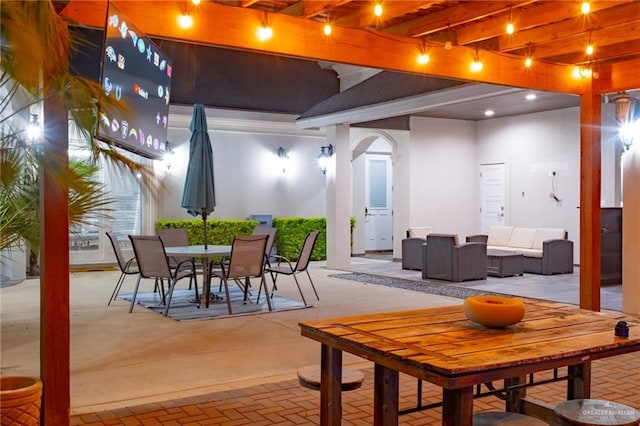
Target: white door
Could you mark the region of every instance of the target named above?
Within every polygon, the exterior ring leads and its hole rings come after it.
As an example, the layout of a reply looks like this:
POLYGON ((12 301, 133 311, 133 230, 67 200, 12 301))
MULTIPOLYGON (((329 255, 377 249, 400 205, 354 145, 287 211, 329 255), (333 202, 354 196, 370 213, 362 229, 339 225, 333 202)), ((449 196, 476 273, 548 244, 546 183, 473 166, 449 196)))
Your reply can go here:
POLYGON ((393 249, 392 236, 392 211, 391 200, 392 184, 391 161, 389 155, 366 154, 366 185, 365 190, 366 194, 365 221, 365 251, 385 251, 393 249))
POLYGON ((497 225, 505 225, 505 167, 503 163, 498 164, 487 164, 481 165, 481 224, 483 233, 487 233, 490 226, 497 225))

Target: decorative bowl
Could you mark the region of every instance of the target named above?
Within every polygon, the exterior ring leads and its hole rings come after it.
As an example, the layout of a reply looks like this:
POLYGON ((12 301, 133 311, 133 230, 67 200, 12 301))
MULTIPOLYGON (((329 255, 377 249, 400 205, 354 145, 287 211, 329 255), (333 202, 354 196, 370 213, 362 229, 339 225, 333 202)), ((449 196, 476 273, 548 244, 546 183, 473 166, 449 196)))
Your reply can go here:
POLYGON ((472 296, 465 299, 463 306, 463 311, 466 317, 471 321, 488 327, 497 328, 501 328, 518 323, 524 317, 525 311, 524 303, 520 299, 507 297, 488 295, 482 295, 480 296, 472 296))

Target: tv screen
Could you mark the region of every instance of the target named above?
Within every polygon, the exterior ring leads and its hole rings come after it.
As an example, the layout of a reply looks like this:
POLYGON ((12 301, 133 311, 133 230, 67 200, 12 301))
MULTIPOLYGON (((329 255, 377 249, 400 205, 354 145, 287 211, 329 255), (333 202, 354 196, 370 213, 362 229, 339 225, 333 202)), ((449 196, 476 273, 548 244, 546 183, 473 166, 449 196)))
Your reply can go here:
POLYGON ((104 112, 100 112, 100 124, 97 128, 96 134, 97 138, 109 141, 123 148, 150 158, 160 158, 165 152, 171 87, 172 65, 170 59, 123 14, 112 2, 108 2, 107 18, 101 75, 101 83, 107 96, 112 97, 128 106, 128 112, 122 116, 108 116, 104 112))

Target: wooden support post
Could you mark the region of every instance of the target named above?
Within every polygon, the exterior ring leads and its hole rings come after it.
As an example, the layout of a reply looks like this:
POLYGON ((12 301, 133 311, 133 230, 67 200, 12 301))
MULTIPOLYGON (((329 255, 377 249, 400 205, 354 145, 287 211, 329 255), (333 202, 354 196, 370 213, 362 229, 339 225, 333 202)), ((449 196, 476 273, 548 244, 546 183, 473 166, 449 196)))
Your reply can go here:
POLYGON ((42 425, 61 425, 68 424, 70 411, 70 320, 69 305, 69 202, 68 185, 63 178, 63 173, 68 167, 68 119, 66 107, 59 97, 53 96, 45 99, 43 119, 44 127, 40 155, 40 285, 40 367, 43 384, 42 425))
POLYGON ((580 124, 581 155, 580 162, 580 308, 600 311, 601 249, 600 233, 601 223, 600 211, 601 195, 601 130, 601 96, 596 86, 600 80, 592 80, 581 97, 580 124))

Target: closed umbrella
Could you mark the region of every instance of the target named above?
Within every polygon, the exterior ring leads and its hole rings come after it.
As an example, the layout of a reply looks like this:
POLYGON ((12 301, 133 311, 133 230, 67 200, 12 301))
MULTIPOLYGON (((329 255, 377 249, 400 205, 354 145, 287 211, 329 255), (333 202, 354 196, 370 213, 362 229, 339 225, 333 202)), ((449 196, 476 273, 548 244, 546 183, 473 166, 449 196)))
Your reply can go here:
POLYGON ((194 216, 202 215, 204 230, 204 244, 207 249, 207 215, 214 211, 215 205, 214 171, 213 162, 213 156, 210 139, 207 130, 206 115, 202 104, 195 104, 190 129, 192 133, 190 140, 190 153, 181 206, 187 209, 188 213, 194 216))

